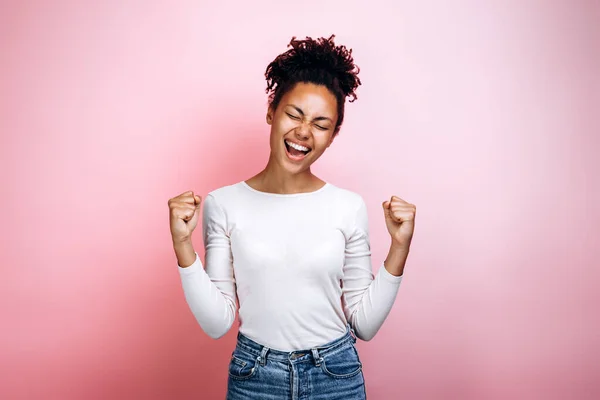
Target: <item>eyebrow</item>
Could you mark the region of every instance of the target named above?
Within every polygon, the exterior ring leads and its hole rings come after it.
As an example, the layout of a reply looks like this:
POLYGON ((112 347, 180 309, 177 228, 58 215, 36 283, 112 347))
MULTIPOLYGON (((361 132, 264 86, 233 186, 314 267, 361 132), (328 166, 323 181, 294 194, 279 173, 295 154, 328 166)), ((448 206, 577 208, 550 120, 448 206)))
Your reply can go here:
MULTIPOLYGON (((303 116, 305 115, 303 111, 300 108, 293 104, 287 104, 292 107, 303 116)), ((315 118, 314 117, 314 121, 323 120, 328 120, 331 122, 333 122, 330 118, 322 116, 320 116, 315 118)))

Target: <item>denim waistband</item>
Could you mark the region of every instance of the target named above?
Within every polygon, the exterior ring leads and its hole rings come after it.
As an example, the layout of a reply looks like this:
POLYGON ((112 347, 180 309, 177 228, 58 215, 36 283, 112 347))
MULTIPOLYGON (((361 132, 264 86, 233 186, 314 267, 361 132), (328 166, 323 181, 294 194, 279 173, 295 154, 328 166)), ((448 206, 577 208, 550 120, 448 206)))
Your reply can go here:
POLYGON ((269 348, 251 339, 239 332, 237 336, 237 342, 236 347, 250 354, 257 356, 257 360, 263 364, 269 359, 282 362, 295 361, 304 361, 310 358, 310 354, 318 366, 323 356, 334 351, 347 342, 355 343, 357 339, 353 329, 348 323, 346 326, 346 333, 340 337, 326 344, 303 350, 296 350, 288 352, 269 348))

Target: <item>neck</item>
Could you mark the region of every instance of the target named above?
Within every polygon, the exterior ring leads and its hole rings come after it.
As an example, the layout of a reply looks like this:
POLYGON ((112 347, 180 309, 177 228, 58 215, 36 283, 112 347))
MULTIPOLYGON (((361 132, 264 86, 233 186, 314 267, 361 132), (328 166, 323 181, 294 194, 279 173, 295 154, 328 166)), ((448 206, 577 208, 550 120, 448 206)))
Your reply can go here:
POLYGON ((298 193, 312 191, 323 183, 322 181, 311 173, 310 169, 297 173, 292 173, 276 166, 270 160, 265 169, 255 176, 251 178, 259 186, 265 191, 284 194, 298 193))

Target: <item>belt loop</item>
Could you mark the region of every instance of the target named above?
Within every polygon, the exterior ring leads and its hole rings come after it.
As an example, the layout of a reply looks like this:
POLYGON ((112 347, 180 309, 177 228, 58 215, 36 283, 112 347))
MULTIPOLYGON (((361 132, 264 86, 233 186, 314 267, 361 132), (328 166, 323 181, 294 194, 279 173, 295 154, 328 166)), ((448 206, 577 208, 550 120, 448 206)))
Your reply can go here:
POLYGON ((353 342, 356 343, 357 339, 357 338, 355 334, 354 329, 350 326, 349 322, 347 326, 348 328, 348 330, 351 335, 353 339, 353 342))
POLYGON ((316 367, 317 365, 318 367, 323 360, 323 357, 320 356, 318 352, 317 348, 312 348, 311 350, 316 367))
POLYGON ((257 361, 263 366, 265 366, 266 362, 266 355, 269 349, 268 347, 264 346, 263 346, 261 350, 261 354, 257 357, 257 361))

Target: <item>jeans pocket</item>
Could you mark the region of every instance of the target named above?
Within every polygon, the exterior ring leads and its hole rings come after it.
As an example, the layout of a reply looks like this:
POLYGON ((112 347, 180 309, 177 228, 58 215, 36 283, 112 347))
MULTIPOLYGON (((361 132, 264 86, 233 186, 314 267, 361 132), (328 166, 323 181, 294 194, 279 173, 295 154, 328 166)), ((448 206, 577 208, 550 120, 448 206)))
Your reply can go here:
POLYGON ((248 379, 255 375, 258 368, 258 363, 256 359, 252 355, 239 350, 235 349, 232 354, 231 359, 229 365, 229 375, 232 379, 242 380, 248 379))
POLYGON ((334 378, 349 378, 356 375, 362 371, 362 365, 357 352, 354 346, 352 344, 344 346, 344 350, 340 350, 332 354, 326 354, 323 358, 321 365, 321 369, 328 375, 334 378))

